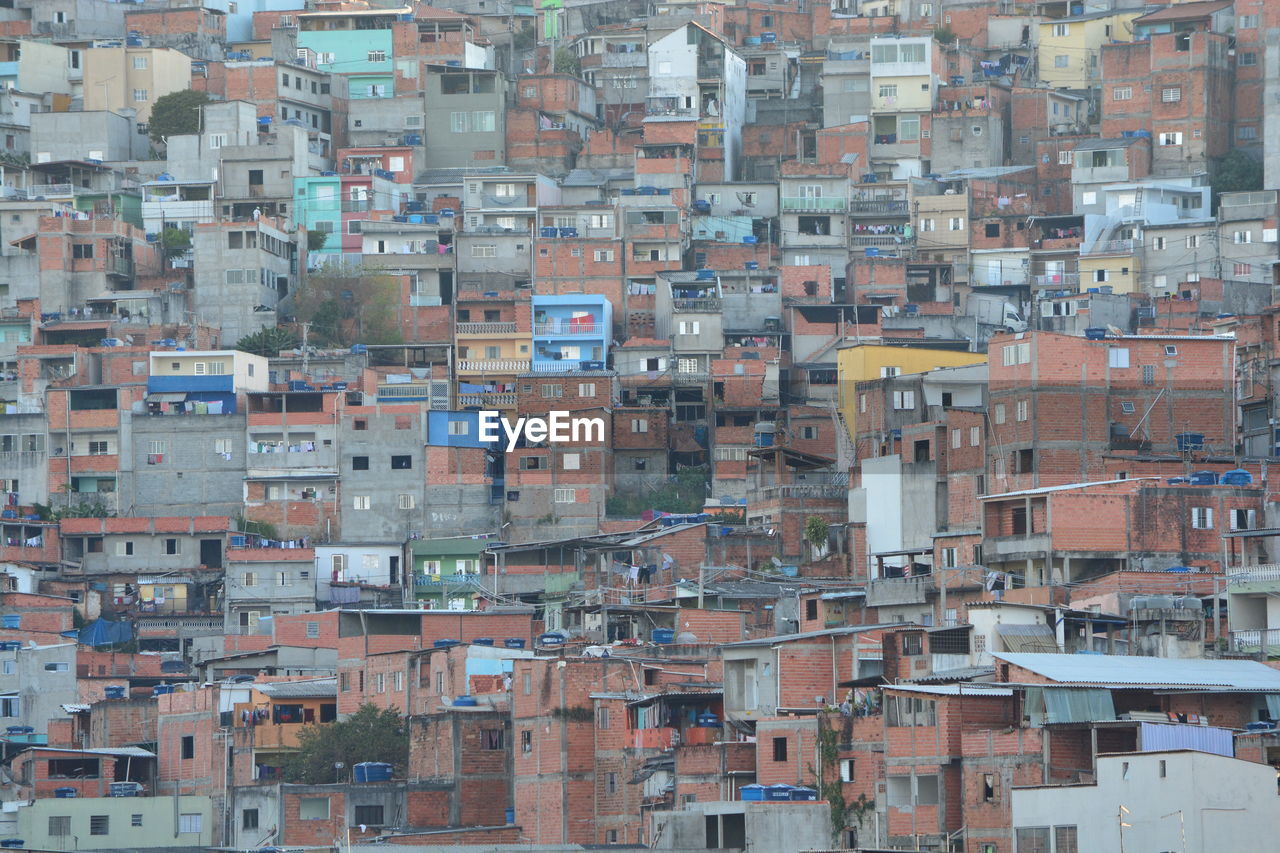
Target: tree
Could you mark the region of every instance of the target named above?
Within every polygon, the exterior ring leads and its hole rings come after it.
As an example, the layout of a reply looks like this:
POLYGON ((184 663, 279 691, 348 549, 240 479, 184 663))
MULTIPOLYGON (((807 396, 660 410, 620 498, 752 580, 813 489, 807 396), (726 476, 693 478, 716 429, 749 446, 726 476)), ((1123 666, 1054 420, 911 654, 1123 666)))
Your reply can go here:
POLYGON ((1212 180, 1213 202, 1216 209, 1221 193, 1259 190, 1263 188, 1264 172, 1262 163, 1241 150, 1237 149, 1212 162, 1212 180))
POLYGON ((160 242, 163 255, 166 260, 170 260, 183 254, 191 248, 191 236, 185 229, 174 227, 166 227, 160 235, 160 242))
POLYGON ((934 39, 940 44, 948 45, 955 41, 956 36, 950 25, 944 25, 934 29, 933 35, 934 39))
POLYGON ((815 559, 825 556, 828 546, 829 526, 828 522, 820 516, 811 516, 806 520, 805 531, 805 539, 811 545, 815 559))
POLYGON ((328 234, 317 230, 310 230, 306 232, 307 238, 307 246, 308 252, 317 252, 322 250, 327 242, 328 234))
POLYGON ((577 75, 580 69, 579 60, 572 50, 565 48, 558 48, 555 53, 554 58, 554 72, 560 74, 570 74, 577 75))
POLYGON ((234 347, 238 350, 266 357, 277 357, 281 351, 296 349, 300 343, 297 335, 290 330, 282 327, 269 327, 241 338, 234 347))
POLYGON ((357 343, 390 344, 402 342, 399 321, 401 303, 399 282, 395 277, 379 272, 370 272, 358 266, 331 265, 309 275, 294 293, 294 313, 299 322, 311 323, 311 336, 318 344, 345 347, 357 343))
POLYGON ((408 729, 400 714, 392 708, 382 709, 367 703, 346 719, 338 722, 303 727, 298 734, 299 749, 285 760, 282 773, 287 782, 305 784, 331 784, 347 780, 355 764, 365 762, 388 763, 403 771, 409 747, 408 729))
POLYGON ((198 133, 201 126, 201 108, 211 100, 207 93, 201 90, 183 89, 167 94, 157 99, 153 105, 149 123, 149 136, 154 143, 162 143, 172 136, 198 133))

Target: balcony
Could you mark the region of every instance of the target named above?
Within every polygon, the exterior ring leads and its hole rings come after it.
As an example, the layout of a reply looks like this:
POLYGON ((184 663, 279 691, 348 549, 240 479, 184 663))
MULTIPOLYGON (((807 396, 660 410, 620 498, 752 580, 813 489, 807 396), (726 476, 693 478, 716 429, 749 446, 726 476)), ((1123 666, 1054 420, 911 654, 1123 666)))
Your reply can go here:
POLYGON ((897 578, 881 578, 870 581, 866 589, 866 605, 870 607, 874 606, 923 604, 927 602, 928 596, 935 586, 933 577, 928 575, 897 578))
POLYGON ((132 278, 134 275, 134 264, 132 258, 117 256, 113 256, 106 259, 106 273, 110 276, 125 278, 132 278))
POLYGON ((633 739, 632 746, 636 749, 654 749, 665 750, 673 748, 677 739, 677 730, 673 728, 655 728, 637 729, 633 731, 633 739))
POLYGON ((341 212, 345 213, 364 212, 370 210, 370 201, 367 199, 348 199, 341 201, 341 212))
POLYGON ((850 238, 850 246, 854 248, 877 247, 898 247, 906 244, 910 241, 900 235, 855 235, 850 238))
POLYGON ((1079 271, 1050 274, 1036 275, 1031 276, 1031 283, 1033 287, 1051 289, 1065 289, 1078 290, 1080 282, 1079 271))
POLYGON ((781 208, 783 212, 844 212, 848 210, 850 204, 846 198, 827 198, 819 197, 815 198, 783 197, 781 201, 781 208))
POLYGON ((457 323, 455 328, 458 336, 473 335, 503 335, 514 334, 518 331, 516 322, 486 321, 484 322, 465 322, 457 323))
POLYGON ((439 575, 430 575, 414 574, 414 586, 419 589, 435 589, 461 587, 473 587, 479 585, 479 575, 463 574, 439 575))
POLYGON ((677 372, 669 374, 674 385, 688 386, 703 385, 707 383, 710 377, 708 373, 702 372, 677 372))
POLYGON ((75 188, 73 184, 69 183, 51 183, 49 184, 36 184, 32 185, 27 188, 27 196, 32 199, 45 198, 52 198, 73 196, 75 193, 75 188))
POLYGON ((1269 656, 1280 656, 1280 629, 1231 630, 1229 640, 1231 652, 1243 654, 1260 654, 1269 656))
POLYGON ((458 405, 462 408, 510 408, 516 406, 518 398, 517 394, 509 392, 491 392, 475 394, 458 394, 458 405))
POLYGON ((721 299, 717 297, 703 298, 672 299, 672 308, 675 312, 698 313, 719 313, 721 309, 721 299))
POLYGON ((763 500, 784 499, 802 499, 841 500, 847 497, 848 490, 847 486, 839 484, 824 484, 802 483, 761 487, 760 492, 763 500))
POLYGON ((852 214, 871 215, 905 216, 907 212, 907 201, 892 199, 875 199, 871 200, 855 200, 850 202, 849 209, 852 214))
POLYGON ((459 360, 457 368, 460 372, 483 373, 496 373, 503 374, 528 372, 531 364, 530 360, 506 359, 494 359, 472 360, 459 360))
POLYGON ((1081 247, 1081 254, 1089 256, 1114 255, 1129 255, 1133 253, 1136 243, 1132 238, 1119 240, 1099 241, 1086 248, 1081 247))
POLYGON ((570 320, 551 320, 535 324, 534 335, 541 336, 566 337, 581 336, 595 336, 603 334, 603 325, 593 322, 582 322, 570 320))

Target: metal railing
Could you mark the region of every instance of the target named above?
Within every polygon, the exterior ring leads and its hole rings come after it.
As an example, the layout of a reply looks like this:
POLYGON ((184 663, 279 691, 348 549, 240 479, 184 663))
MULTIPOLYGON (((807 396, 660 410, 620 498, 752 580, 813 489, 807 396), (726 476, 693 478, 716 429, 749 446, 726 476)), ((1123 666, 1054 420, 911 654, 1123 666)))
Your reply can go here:
POLYGON ((1276 655, 1280 654, 1280 629, 1254 629, 1230 631, 1230 647, 1232 651, 1245 654, 1259 654, 1276 655))
POLYGON ((576 322, 568 320, 559 320, 535 323, 535 334, 542 335, 568 336, 575 335, 594 335, 602 332, 602 325, 591 322, 576 322))
POLYGON ((1039 275, 1031 275, 1031 284, 1036 287, 1053 289, 1060 288, 1068 289, 1073 288, 1078 288, 1080 281, 1079 272, 1063 272, 1063 273, 1039 275))
POLYGON ((849 209, 849 201, 844 198, 820 198, 782 197, 781 202, 781 209, 785 212, 843 212, 849 209))
POLYGON ((907 200, 877 199, 875 200, 855 200, 850 202, 849 209, 851 213, 864 214, 907 215, 907 200))
POLYGON ((27 188, 27 194, 29 198, 67 196, 74 195, 74 185, 70 183, 52 183, 48 184, 38 184, 32 185, 27 188))
POLYGON ((1243 583, 1268 582, 1280 582, 1280 564, 1260 564, 1246 568, 1227 572, 1228 585, 1243 583))
POLYGON ((698 299, 673 299, 673 310, 683 312, 698 312, 715 313, 720 311, 722 301, 718 298, 700 298, 698 299))
POLYGON ((846 497, 848 492, 847 486, 836 484, 815 484, 807 483, 762 487, 761 492, 764 499, 779 498, 799 498, 836 499, 846 497))
POLYGON ((516 406, 518 398, 517 394, 509 392, 494 392, 490 393, 470 394, 459 394, 458 403, 460 407, 485 406, 508 407, 516 406))
POLYGON ((1086 248, 1082 246, 1081 255, 1128 254, 1133 252, 1136 240, 1130 239, 1118 240, 1100 241, 1086 248))

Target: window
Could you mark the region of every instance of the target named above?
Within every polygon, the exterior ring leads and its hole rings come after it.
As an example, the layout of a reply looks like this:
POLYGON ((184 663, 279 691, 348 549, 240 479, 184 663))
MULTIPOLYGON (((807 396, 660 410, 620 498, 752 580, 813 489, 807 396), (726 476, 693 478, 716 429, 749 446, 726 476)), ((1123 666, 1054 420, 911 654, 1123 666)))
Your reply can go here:
POLYGON ((683 336, 692 335, 698 335, 700 332, 700 321, 680 321, 678 325, 678 334, 683 336))
POLYGON ((578 397, 594 397, 596 394, 596 385, 593 383, 583 383, 578 385, 578 397))
POLYGON ((949 220, 949 231, 961 231, 964 227, 964 219, 961 217, 951 217, 949 220))
POLYGON ((496 119, 494 111, 476 111, 472 113, 472 132, 494 132, 496 128, 496 119))
POLYGON ((289 586, 291 582, 290 573, 286 571, 278 571, 276 574, 276 587, 285 587, 289 586))
POLYGON ((648 429, 648 423, 647 419, 632 419, 631 424, 631 431, 634 433, 647 433, 648 429))
POLYGON ((1065 68, 1069 67, 1069 57, 1066 55, 1054 55, 1054 67, 1059 68, 1065 68))
POLYGON ((1245 230, 1233 232, 1233 243, 1238 244, 1247 244, 1252 242, 1252 235, 1251 231, 1245 230))
POLYGON ((89 822, 89 835, 109 835, 110 820, 108 815, 91 815, 89 822))
POLYGON ((396 692, 403 692, 404 688, 404 673, 400 671, 396 671, 393 675, 393 690, 396 692))
POLYGON ((981 435, 980 427, 974 426, 969 429, 969 446, 974 447, 979 447, 981 435))
POLYGON ((1252 274, 1252 264, 1237 262, 1233 264, 1233 276, 1240 277, 1248 276, 1252 274))
POLYGON ((896 366, 884 366, 880 368, 880 377, 883 378, 898 376, 901 372, 901 368, 896 366))
POLYGON ((1016 402, 1015 415, 1016 421, 1023 422, 1028 420, 1029 416, 1029 402, 1026 400, 1021 400, 1016 402))
POLYGON ((71 820, 70 816, 49 816, 48 821, 48 835, 56 837, 69 836, 71 833, 71 820))
POLYGON ((148 64, 146 55, 134 55, 132 59, 133 70, 146 70, 148 64))
POLYGON ((304 797, 299 799, 298 816, 299 820, 328 820, 330 809, 329 799, 325 797, 304 797))
POLYGON ((353 456, 351 460, 351 466, 352 470, 369 470, 369 456, 353 456))
POLYGON ((1257 64, 1257 53, 1249 51, 1251 52, 1241 52, 1238 56, 1238 66, 1253 66, 1257 64))
POLYGON ((373 50, 367 52, 367 61, 380 63, 386 61, 386 52, 382 50, 373 50))
POLYGON ((935 230, 935 220, 931 218, 927 218, 925 219, 921 219, 919 223, 919 229, 923 232, 931 232, 935 230))
POLYGON ((1240 15, 1238 27, 1240 29, 1253 29, 1258 27, 1259 16, 1255 14, 1250 15, 1240 15))
POLYGON ((562 456, 562 462, 563 470, 580 470, 581 455, 577 453, 567 453, 562 456))
POLYGON ((998 238, 1000 235, 1000 225, 997 221, 996 223, 984 223, 984 236, 988 238, 998 238))
POLYGON ((558 398, 563 396, 563 386, 558 384, 545 384, 541 386, 541 396, 545 399, 558 398))
POLYGON ((116 556, 132 556, 134 553, 134 543, 131 541, 117 541, 116 546, 116 556))
POLYGON ((243 830, 254 830, 259 828, 259 816, 258 809, 255 808, 251 809, 246 809, 242 810, 242 820, 241 822, 243 830))
POLYGON ((194 759, 195 755, 194 744, 194 736, 187 735, 181 738, 181 758, 184 760, 194 759))
POLYGON ((1187 235, 1185 243, 1187 249, 1198 249, 1200 242, 1200 235, 1187 235))
POLYGON ((1161 89, 1161 103, 1177 103, 1181 101, 1181 87, 1165 87, 1161 89))
POLYGON ((144 102, 148 100, 149 94, 148 89, 134 89, 132 93, 132 100, 135 102, 144 102))
POLYGON ((91 243, 80 244, 82 243, 77 243, 72 246, 73 259, 92 259, 94 256, 94 245, 91 243))
POLYGON ((1059 165, 1071 165, 1072 161, 1072 155, 1071 151, 1058 151, 1058 161, 1059 165))
POLYGON ((941 559, 943 568, 953 568, 957 566, 957 561, 958 557, 957 548, 953 547, 941 548, 941 559))
POLYGON ((318 622, 307 622, 305 628, 306 638, 311 639, 316 639, 320 637, 320 626, 318 622))
POLYGON ((893 408, 896 410, 909 410, 914 409, 914 391, 895 391, 893 394, 893 408))
POLYGON ((108 455, 110 452, 108 441, 91 441, 88 443, 89 455, 108 455))
POLYGON ((390 466, 392 470, 408 470, 412 469, 412 457, 409 455, 392 455, 390 458, 390 466))
POLYGON ((530 753, 532 749, 531 738, 531 730, 521 730, 521 748, 523 753, 530 753))
MULTIPOLYGON (((1073 825, 1054 826, 1054 853, 1079 853, 1077 826, 1073 825)), ((1161 760, 1160 764, 1163 770, 1165 762, 1161 760)))
POLYGON ((1160 251, 1165 249, 1167 244, 1165 237, 1154 237, 1152 243, 1152 249, 1160 251))
POLYGON ((1015 830, 1016 850, 1020 853, 1050 853, 1050 827, 1020 827, 1015 830))
POLYGON ((1070 24, 1061 23, 1052 25, 1052 36, 1056 38, 1064 37, 1068 37, 1070 33, 1070 24))
POLYGON ((953 428, 950 432, 950 445, 952 449, 959 449, 962 445, 962 431, 958 428, 953 428))
POLYGON ((247 587, 257 587, 257 574, 254 572, 244 572, 242 578, 242 586, 247 587))
POLYGON ((412 494, 397 494, 397 508, 403 510, 415 509, 415 496, 412 494))
POLYGON ((783 762, 787 761, 788 751, 788 737, 774 737, 772 744, 773 761, 778 762, 783 762))
POLYGON ((1256 528, 1256 510, 1252 509, 1232 509, 1230 512, 1230 524, 1232 530, 1251 530, 1256 528))
POLYGON ((1179 146, 1183 144, 1183 136, 1182 132, 1162 132, 1159 137, 1159 146, 1179 146))
POLYGON ((385 674, 380 672, 375 674, 374 681, 374 692, 380 694, 385 693, 386 689, 385 674))
POLYGON ((1193 529, 1213 529, 1213 509, 1209 507, 1191 507, 1191 525, 1193 529))
POLYGON ((471 256, 474 258, 495 258, 497 255, 497 249, 496 245, 490 244, 479 244, 471 246, 471 256))
POLYGON ((1113 88, 1112 93, 1112 97, 1114 101, 1119 101, 1130 100, 1132 97, 1132 87, 1127 86, 1123 87, 1118 86, 1113 88))
POLYGON ((614 254, 613 250, 595 250, 593 253, 593 258, 596 263, 605 262, 610 263, 614 261, 614 254))
POLYGON ((554 503, 574 503, 576 500, 576 491, 573 489, 558 488, 554 490, 554 503))
POLYGON ((1253 126, 1240 126, 1237 131, 1237 137, 1241 139, 1257 139, 1257 127, 1253 126))
POLYGON ((881 84, 878 91, 878 95, 880 99, 893 98, 897 96, 897 84, 881 84))
POLYGON ((357 495, 353 497, 353 510, 369 510, 371 506, 371 496, 367 495, 357 495))

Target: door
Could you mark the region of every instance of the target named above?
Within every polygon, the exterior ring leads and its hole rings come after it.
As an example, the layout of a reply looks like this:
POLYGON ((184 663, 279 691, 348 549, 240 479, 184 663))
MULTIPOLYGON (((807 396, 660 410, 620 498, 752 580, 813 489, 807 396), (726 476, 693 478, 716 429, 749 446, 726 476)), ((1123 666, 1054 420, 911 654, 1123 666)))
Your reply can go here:
POLYGON ((200 542, 200 563, 209 568, 223 568, 222 549, 222 541, 218 539, 202 539, 200 542))

